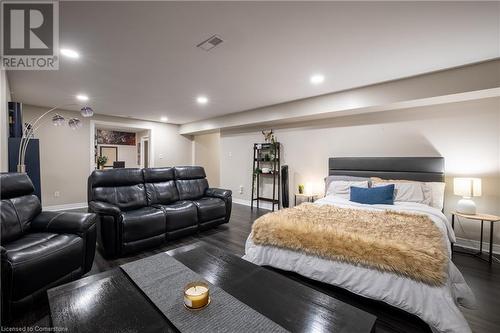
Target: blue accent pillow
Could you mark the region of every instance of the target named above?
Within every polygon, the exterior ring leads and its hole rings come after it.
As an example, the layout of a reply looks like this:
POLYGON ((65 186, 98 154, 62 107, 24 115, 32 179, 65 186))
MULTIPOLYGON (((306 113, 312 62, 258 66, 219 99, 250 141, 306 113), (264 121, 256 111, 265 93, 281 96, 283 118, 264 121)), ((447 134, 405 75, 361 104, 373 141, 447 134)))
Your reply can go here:
POLYGON ((352 186, 350 189, 350 201, 356 202, 364 204, 381 204, 394 205, 394 184, 389 184, 391 185, 377 187, 367 188, 356 187, 352 186))

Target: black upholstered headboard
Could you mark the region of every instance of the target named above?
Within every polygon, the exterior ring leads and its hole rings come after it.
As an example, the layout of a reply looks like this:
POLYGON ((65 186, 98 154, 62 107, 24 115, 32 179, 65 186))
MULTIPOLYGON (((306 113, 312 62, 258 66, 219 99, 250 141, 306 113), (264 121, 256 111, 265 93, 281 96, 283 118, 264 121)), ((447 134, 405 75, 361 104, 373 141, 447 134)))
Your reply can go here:
POLYGON ((430 182, 444 182, 444 157, 335 157, 329 158, 329 175, 344 175, 366 177, 379 177, 385 179, 403 179, 430 182))

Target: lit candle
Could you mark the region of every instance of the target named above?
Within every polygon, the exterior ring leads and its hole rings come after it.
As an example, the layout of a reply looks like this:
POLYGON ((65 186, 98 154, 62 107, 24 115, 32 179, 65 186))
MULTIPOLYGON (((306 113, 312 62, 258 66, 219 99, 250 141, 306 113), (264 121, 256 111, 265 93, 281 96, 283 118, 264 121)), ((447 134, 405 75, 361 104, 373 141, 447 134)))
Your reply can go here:
POLYGON ((205 306, 210 302, 209 293, 209 289, 207 284, 203 282, 193 282, 186 285, 184 289, 184 303, 187 308, 194 309, 199 309, 205 306))

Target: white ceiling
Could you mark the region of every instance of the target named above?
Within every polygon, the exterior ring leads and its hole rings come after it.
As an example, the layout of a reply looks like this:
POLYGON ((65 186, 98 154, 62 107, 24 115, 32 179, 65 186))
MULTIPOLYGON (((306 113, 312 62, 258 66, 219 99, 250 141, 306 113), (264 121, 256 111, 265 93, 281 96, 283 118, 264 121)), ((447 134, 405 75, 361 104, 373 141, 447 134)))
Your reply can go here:
POLYGON ((168 116, 169 122, 184 123, 249 109, 472 63, 500 56, 500 2, 453 2, 345 3, 335 2, 306 3, 302 2, 218 2, 60 2, 60 26, 61 46, 77 49, 82 57, 78 60, 62 59, 59 71, 10 71, 8 75, 14 99, 28 104, 51 106, 72 101, 77 93, 87 93, 96 113, 159 121, 161 116, 168 116), (213 34, 219 34, 226 42, 209 52, 194 47, 213 34), (327 78, 323 84, 314 86, 309 83, 309 76, 320 72, 327 78), (205 106, 197 105, 195 99, 198 94, 206 94, 211 101, 205 106))

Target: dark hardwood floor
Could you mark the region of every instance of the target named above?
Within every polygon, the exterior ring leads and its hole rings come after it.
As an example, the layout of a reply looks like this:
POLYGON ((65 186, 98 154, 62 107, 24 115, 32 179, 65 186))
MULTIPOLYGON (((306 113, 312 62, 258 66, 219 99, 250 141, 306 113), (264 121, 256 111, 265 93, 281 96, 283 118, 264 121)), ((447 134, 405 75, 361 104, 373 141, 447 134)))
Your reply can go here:
MULTIPOLYGON (((500 265, 494 262, 491 267, 486 263, 468 255, 454 254, 454 261, 476 295, 478 306, 475 310, 461 308, 471 327, 474 332, 500 332, 500 265)), ((143 252, 133 256, 111 260, 105 260, 97 250, 92 270, 86 275, 91 275, 111 269, 122 264, 175 248, 183 245, 187 245, 201 240, 215 246, 240 256, 244 254, 244 245, 254 220, 269 211, 261 210, 252 212, 248 206, 234 204, 230 223, 205 232, 169 243, 160 248, 143 252)), ((363 298, 336 287, 330 286, 307 279, 292 273, 279 271, 283 274, 302 283, 363 309, 376 315, 378 318, 374 332, 419 332, 428 331, 428 327, 417 318, 383 303, 363 298)), ((23 314, 12 323, 13 326, 38 326, 43 327, 49 325, 48 304, 44 302, 37 305, 30 311, 23 314)))

